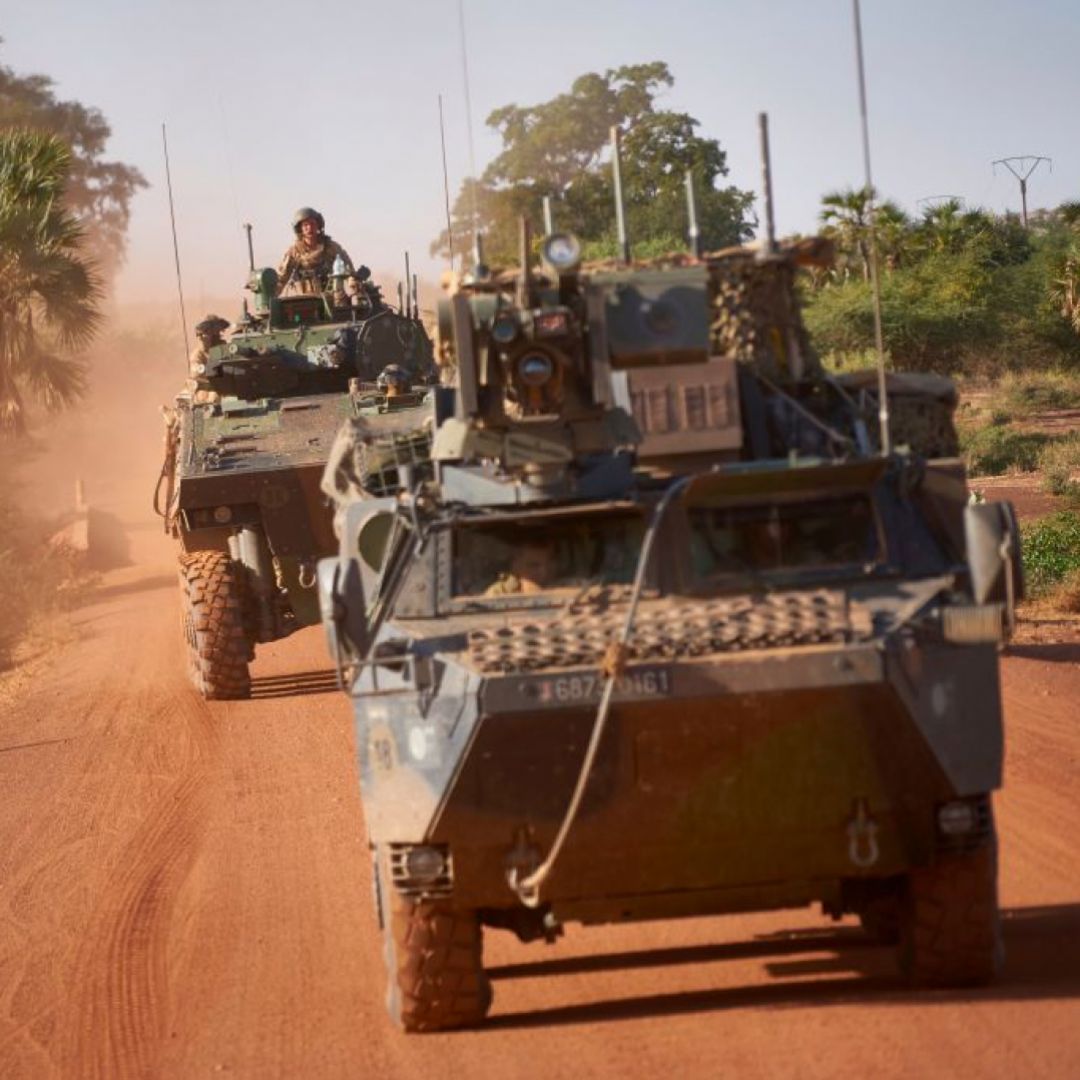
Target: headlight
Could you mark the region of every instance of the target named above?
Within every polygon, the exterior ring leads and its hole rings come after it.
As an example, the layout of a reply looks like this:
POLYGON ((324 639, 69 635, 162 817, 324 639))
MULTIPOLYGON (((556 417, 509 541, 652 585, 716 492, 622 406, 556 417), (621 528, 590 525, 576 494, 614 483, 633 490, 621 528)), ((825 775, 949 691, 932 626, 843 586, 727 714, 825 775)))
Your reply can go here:
POLYGON ((446 861, 442 852, 435 848, 424 846, 418 846, 410 849, 405 856, 405 868, 408 878, 419 883, 425 883, 433 881, 444 873, 446 866, 446 861))
POLYGON ((571 233, 553 233, 542 241, 541 248, 541 256, 544 262, 557 272, 563 274, 571 272, 581 261, 581 245, 577 238, 571 233))
POLYGON ((539 387, 544 385, 551 379, 554 372, 554 363, 550 357, 542 353, 530 352, 522 356, 517 363, 518 376, 525 385, 532 387, 539 387))
POLYGON ((502 346, 510 343, 517 337, 519 330, 519 324, 517 319, 511 312, 503 312, 496 316, 491 327, 491 333, 492 339, 502 346))

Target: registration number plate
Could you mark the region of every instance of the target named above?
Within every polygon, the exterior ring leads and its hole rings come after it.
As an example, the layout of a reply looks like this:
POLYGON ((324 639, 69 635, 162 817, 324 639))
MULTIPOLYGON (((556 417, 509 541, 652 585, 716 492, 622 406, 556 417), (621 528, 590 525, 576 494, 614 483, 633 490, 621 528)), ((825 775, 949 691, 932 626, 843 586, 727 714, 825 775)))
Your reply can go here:
MULTIPOLYGON (((601 674, 593 672, 548 677, 523 685, 523 691, 537 703, 545 705, 569 705, 598 702, 602 696, 605 680, 601 674)), ((616 700, 666 697, 672 693, 672 681, 670 669, 666 667, 637 668, 617 678, 613 694, 616 700)))

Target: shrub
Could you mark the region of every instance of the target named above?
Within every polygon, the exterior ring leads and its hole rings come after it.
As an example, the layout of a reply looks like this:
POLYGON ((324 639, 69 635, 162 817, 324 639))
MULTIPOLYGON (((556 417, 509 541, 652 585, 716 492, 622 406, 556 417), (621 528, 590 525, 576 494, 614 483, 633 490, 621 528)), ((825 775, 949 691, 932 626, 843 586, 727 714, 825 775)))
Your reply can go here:
POLYGON ((1073 433, 1067 436, 1051 441, 1044 447, 1039 456, 1038 468, 1042 476, 1042 484, 1045 490, 1054 495, 1065 496, 1080 493, 1080 433, 1073 433))
POLYGON ((0 671, 10 665, 17 644, 42 616, 55 609, 61 599, 62 587, 70 582, 74 567, 64 553, 49 547, 47 543, 48 530, 44 522, 29 517, 19 510, 7 492, 0 485, 0 595, 4 606, 3 617, 0 621, 0 671))
POLYGON ((1074 570, 1067 574, 1061 582, 1052 591, 1052 599, 1055 607, 1062 611, 1075 614, 1080 614, 1080 570, 1074 570))
POLYGON ((1000 389, 1005 408, 1011 409, 1015 414, 1025 415, 1048 410, 1080 408, 1080 375, 1059 371, 1009 373, 1002 381, 1000 389))
POLYGON ((969 476, 994 475, 1012 471, 1031 472, 1039 465, 1039 453, 1049 440, 1048 436, 1040 433, 1022 432, 1007 426, 992 425, 975 429, 962 430, 960 434, 961 450, 967 462, 969 476))
POLYGON ((1044 595, 1054 587, 1080 571, 1080 515, 1072 511, 1061 511, 1022 528, 1022 550, 1027 587, 1032 596, 1044 595))

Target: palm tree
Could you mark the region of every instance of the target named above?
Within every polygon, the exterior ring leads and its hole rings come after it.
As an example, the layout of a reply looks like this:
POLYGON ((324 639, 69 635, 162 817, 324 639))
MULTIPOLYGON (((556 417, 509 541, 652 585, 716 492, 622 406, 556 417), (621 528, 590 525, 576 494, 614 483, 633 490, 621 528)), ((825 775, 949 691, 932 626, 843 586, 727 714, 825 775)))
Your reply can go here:
POLYGON ((878 246, 886 270, 892 271, 904 265, 907 260, 911 238, 911 222, 907 214, 894 201, 886 200, 875 207, 874 218, 878 246))
POLYGON ((93 266, 82 254, 85 232, 63 203, 65 183, 71 167, 71 152, 59 138, 42 132, 11 130, 0 133, 0 434, 19 434, 25 430, 27 398, 53 409, 71 405, 85 390, 85 366, 72 354, 89 343, 100 323, 101 289, 93 266))
POLYGON ((823 233, 834 239, 840 252, 849 256, 853 252, 857 254, 864 280, 870 280, 869 215, 873 194, 872 189, 865 187, 858 189, 850 188, 825 194, 822 198, 821 220, 824 226, 823 233))

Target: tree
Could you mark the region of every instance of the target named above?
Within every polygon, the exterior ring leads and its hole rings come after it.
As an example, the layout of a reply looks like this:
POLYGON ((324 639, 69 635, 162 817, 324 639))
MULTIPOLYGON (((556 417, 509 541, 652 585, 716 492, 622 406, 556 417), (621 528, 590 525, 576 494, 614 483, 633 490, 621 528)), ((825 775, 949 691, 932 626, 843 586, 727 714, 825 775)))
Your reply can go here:
POLYGON ((871 201, 874 193, 869 187, 850 188, 827 193, 822 198, 822 210, 820 214, 823 234, 830 237, 836 244, 841 273, 846 277, 851 259, 855 257, 863 280, 868 281, 870 276, 869 218, 871 201))
MULTIPOLYGON (((610 128, 617 125, 624 133, 623 173, 630 237, 642 246, 677 248, 685 245, 686 215, 683 188, 685 170, 692 169, 697 187, 699 222, 705 247, 713 248, 747 239, 753 232, 749 219, 752 194, 717 184, 727 173, 726 155, 717 141, 697 135, 698 121, 688 114, 654 108, 657 95, 675 82, 665 62, 652 62, 581 75, 566 92, 535 106, 507 105, 493 111, 486 122, 499 133, 504 147, 476 182, 465 181, 455 203, 453 216, 456 251, 472 236, 473 200, 490 261, 501 264, 516 260, 517 220, 524 213, 538 226, 544 196, 553 200, 557 229, 575 231, 592 254, 614 254, 614 217, 609 145, 610 128)), ((448 253, 445 231, 432 246, 432 252, 448 253)))
POLYGON ((83 223, 87 232, 86 244, 102 274, 108 278, 123 260, 124 239, 130 216, 130 200, 139 189, 148 186, 142 174, 132 166, 102 159, 111 130, 101 111, 75 102, 58 100, 54 94, 52 80, 44 75, 19 76, 6 66, 0 65, 0 129, 21 128, 47 132, 59 137, 71 150, 71 162, 65 197, 68 207, 83 223))
POLYGON ((0 133, 0 434, 22 433, 26 427, 26 395, 52 409, 72 404, 85 390, 84 367, 71 353, 89 342, 99 326, 101 292, 98 277, 84 253, 85 231, 64 203, 65 186, 72 164, 72 153, 58 136, 19 130, 0 133))

